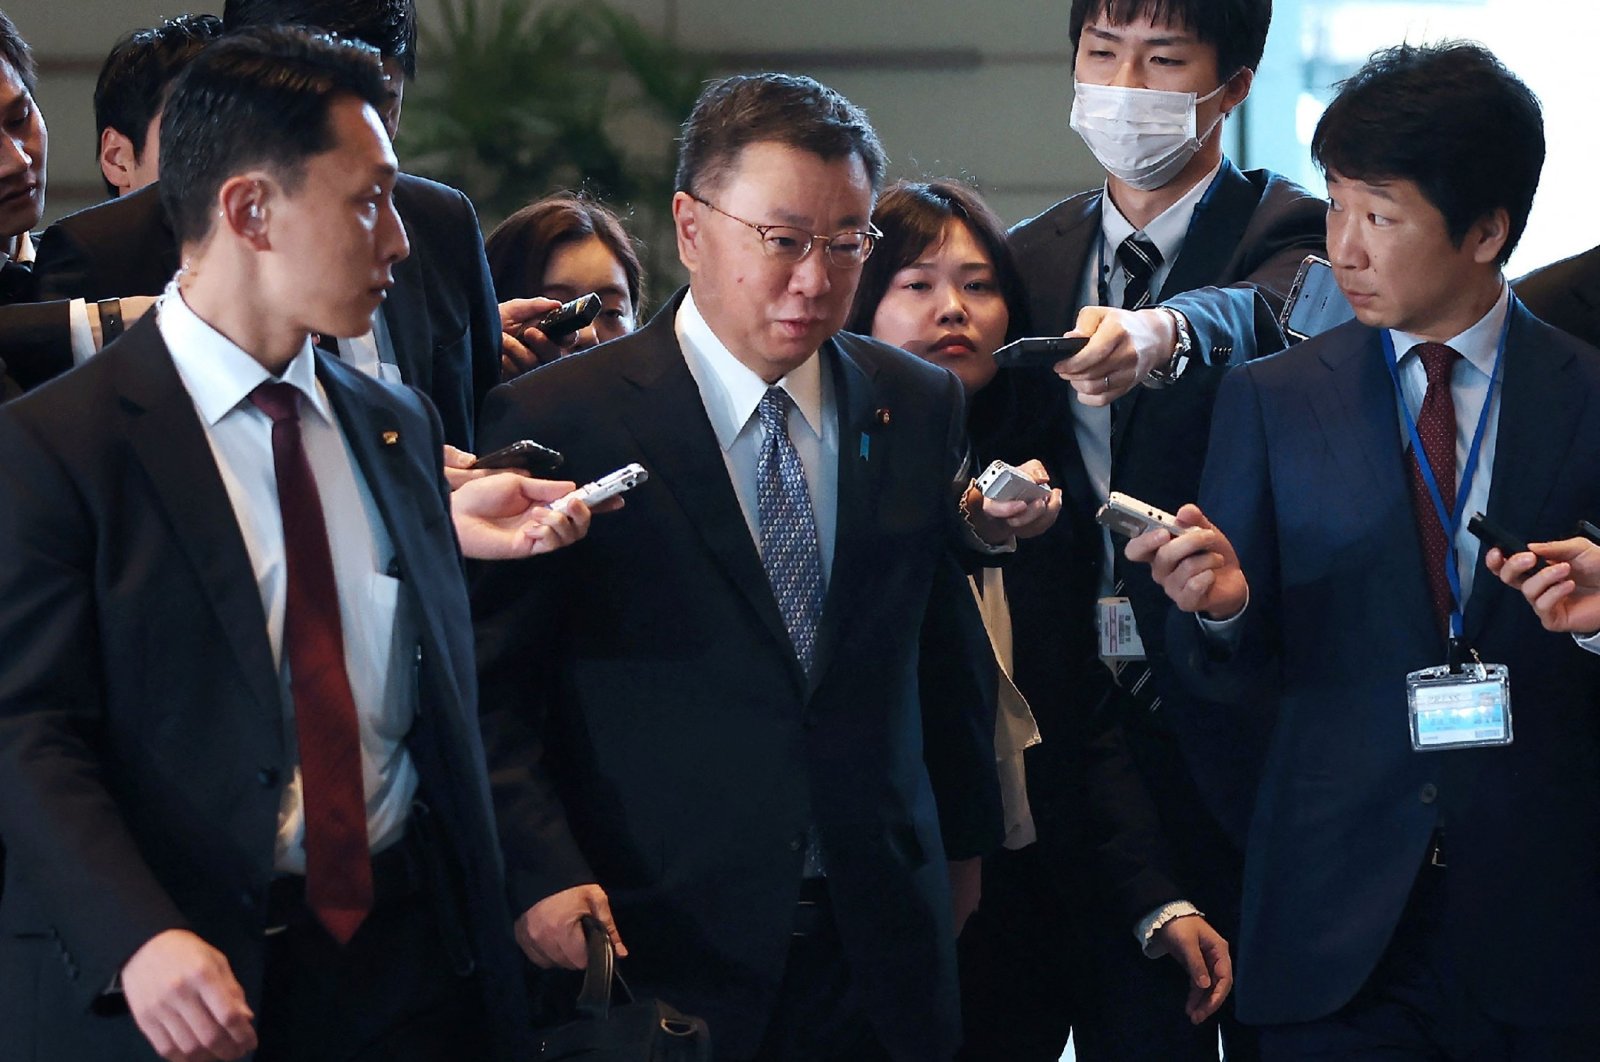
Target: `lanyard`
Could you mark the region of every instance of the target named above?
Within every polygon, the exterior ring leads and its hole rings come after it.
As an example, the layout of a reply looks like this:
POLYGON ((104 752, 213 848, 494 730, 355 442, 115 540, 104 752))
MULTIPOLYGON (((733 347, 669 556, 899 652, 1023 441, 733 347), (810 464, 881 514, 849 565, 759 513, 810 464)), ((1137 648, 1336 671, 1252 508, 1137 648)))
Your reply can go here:
POLYGON ((1446 534, 1446 575, 1454 604, 1450 617, 1451 636, 1455 639, 1462 638, 1464 625, 1462 591, 1457 563, 1455 539, 1461 524, 1470 489, 1478 467, 1480 451, 1506 348, 1511 321, 1519 302, 1515 295, 1510 293, 1504 324, 1499 338, 1495 359, 1483 405, 1471 443, 1453 511, 1447 510, 1420 437, 1415 418, 1407 403, 1401 385, 1393 339, 1388 329, 1380 329, 1380 338, 1388 369, 1410 438, 1414 454, 1437 517, 1446 534))

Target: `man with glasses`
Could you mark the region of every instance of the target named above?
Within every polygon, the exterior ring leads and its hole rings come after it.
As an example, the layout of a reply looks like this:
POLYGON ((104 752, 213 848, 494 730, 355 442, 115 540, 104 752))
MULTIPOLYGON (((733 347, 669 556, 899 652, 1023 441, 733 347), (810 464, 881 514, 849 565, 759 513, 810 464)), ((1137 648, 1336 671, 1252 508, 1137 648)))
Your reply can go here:
POLYGON ((972 688, 917 691, 918 637, 931 600, 971 603, 948 556, 960 519, 952 486, 964 452, 961 388, 952 374, 841 328, 875 236, 869 221, 886 160, 864 113, 810 78, 762 74, 711 84, 684 127, 673 208, 678 249, 691 281, 643 330, 492 391, 481 422, 484 447, 530 436, 562 450, 580 481, 637 461, 651 474, 618 514, 559 562, 513 562, 480 572, 474 586, 483 722, 520 943, 540 967, 584 966, 580 917, 594 915, 612 935, 631 986, 708 1020, 720 1059, 940 1059, 952 1056, 959 1034, 947 859, 974 858, 1001 839, 991 728, 975 665, 972 688))

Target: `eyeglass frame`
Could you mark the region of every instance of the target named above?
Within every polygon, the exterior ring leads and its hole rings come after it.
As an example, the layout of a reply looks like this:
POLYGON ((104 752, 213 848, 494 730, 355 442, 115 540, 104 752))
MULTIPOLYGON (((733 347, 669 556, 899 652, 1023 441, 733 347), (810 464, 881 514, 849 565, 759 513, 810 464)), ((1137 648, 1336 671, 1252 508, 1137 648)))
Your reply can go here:
POLYGON ((685 192, 690 199, 757 232, 765 255, 779 261, 790 261, 797 264, 806 260, 819 240, 822 241, 824 260, 832 267, 838 269, 861 268, 875 250, 878 242, 885 238, 885 234, 869 221, 866 229, 847 230, 829 235, 808 232, 800 226, 781 224, 759 224, 734 215, 693 193, 685 192), (785 259, 770 248, 767 239, 768 232, 776 229, 784 229, 806 234, 808 241, 803 250, 792 259, 785 259), (847 236, 866 237, 866 245, 858 259, 840 264, 832 258, 831 249, 833 242, 847 236))

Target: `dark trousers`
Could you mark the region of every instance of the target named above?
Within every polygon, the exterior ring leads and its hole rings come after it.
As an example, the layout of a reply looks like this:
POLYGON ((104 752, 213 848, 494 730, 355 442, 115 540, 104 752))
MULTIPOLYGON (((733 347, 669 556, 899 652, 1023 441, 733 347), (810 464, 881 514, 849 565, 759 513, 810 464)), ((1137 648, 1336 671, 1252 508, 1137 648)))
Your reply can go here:
POLYGON ((260 1044, 256 1062, 463 1062, 488 1058, 482 997, 476 979, 460 970, 461 945, 454 937, 450 890, 435 880, 418 840, 409 838, 374 858, 375 907, 346 947, 335 943, 304 905, 303 879, 284 879, 274 885, 272 922, 283 927, 269 936, 262 1001, 256 1018, 260 1044))
POLYGON ((754 1062, 888 1062, 889 1057, 870 1025, 859 993, 846 963, 837 926, 833 918, 824 879, 804 883, 793 936, 776 1007, 754 1062))
POLYGON ((1331 1016, 1313 1022, 1261 1027, 1260 1038, 1263 1062, 1508 1062, 1591 1062, 1600 1057, 1600 1026, 1593 1023, 1555 1029, 1533 1029, 1508 1026, 1492 1021, 1467 989, 1472 970, 1463 970, 1440 933, 1449 870, 1425 864, 1391 943, 1372 976, 1352 1001, 1331 1016))
MULTIPOLYGON (((1053 852, 1041 841, 1017 851, 1003 850, 985 859, 982 901, 958 941, 965 1043, 960 1057, 968 1062, 1058 1062, 1071 1033, 1078 1062, 1215 1062, 1217 1058, 1218 1019, 1192 1026, 1182 1010, 1189 990, 1186 975, 1172 959, 1149 960, 1140 953, 1130 927, 1106 913, 1079 869, 1089 853, 1053 852)), ((1231 1020, 1231 1002, 1223 1007, 1231 1027, 1225 1031, 1229 1060, 1254 1058, 1254 1034, 1231 1020)))

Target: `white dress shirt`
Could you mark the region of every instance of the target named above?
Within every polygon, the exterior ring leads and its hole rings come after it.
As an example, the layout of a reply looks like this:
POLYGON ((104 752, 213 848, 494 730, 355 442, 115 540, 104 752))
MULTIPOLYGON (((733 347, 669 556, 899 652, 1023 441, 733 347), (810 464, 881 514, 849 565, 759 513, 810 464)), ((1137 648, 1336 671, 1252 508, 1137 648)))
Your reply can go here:
MULTIPOLYGON (((735 357, 711 329, 696 306, 692 290, 685 295, 675 319, 675 333, 717 439, 745 520, 759 553, 761 538, 758 499, 758 466, 765 433, 756 410, 769 385, 735 357)), ((804 469, 818 538, 824 583, 831 573, 837 521, 839 438, 834 391, 829 374, 822 371, 821 359, 815 354, 777 382, 794 402, 788 413, 788 432, 804 469)))
MULTIPOLYGON (((415 713, 414 666, 418 632, 399 580, 387 574, 395 554, 379 511, 316 374, 310 341, 279 378, 300 391, 300 429, 326 522, 338 595, 347 672, 358 715, 370 844, 378 852, 401 837, 417 785, 416 770, 403 743, 415 713)), ((286 749, 297 745, 283 633, 287 590, 286 556, 271 439, 272 421, 247 400, 254 387, 273 378, 260 363, 199 318, 171 283, 157 308, 158 326, 200 420, 239 527, 260 592, 271 650, 278 667, 286 749)), ((304 815, 297 753, 292 778, 282 792, 274 866, 281 873, 304 873, 304 815)))

